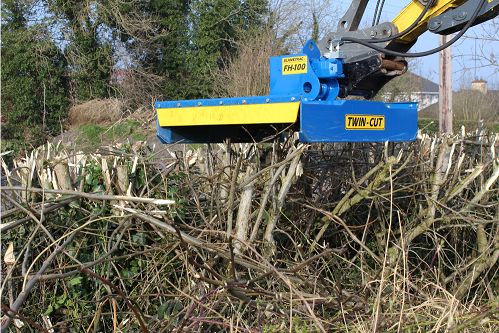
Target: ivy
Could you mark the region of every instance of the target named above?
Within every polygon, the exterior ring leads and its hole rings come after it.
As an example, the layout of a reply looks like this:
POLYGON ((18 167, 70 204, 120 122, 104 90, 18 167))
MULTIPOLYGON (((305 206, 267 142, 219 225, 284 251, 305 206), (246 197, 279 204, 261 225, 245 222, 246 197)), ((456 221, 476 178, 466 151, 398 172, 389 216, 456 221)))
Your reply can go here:
POLYGON ((60 133, 61 127, 61 121, 65 119, 69 103, 68 82, 65 73, 67 64, 63 55, 60 50, 51 39, 47 27, 41 24, 28 25, 29 10, 19 2, 10 0, 3 2, 2 11, 2 34, 1 51, 2 55, 1 68, 2 93, 1 104, 3 120, 2 129, 2 139, 17 143, 12 148, 22 148, 26 149, 33 145, 41 144, 47 135, 56 135, 60 133))

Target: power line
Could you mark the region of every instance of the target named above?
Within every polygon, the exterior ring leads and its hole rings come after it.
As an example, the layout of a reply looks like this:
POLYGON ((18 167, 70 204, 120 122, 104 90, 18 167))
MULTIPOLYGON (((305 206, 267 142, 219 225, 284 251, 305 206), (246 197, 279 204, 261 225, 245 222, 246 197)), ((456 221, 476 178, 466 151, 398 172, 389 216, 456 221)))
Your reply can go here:
POLYGON ((486 37, 478 37, 466 36, 462 36, 463 39, 480 40, 486 41, 499 42, 499 39, 486 37))

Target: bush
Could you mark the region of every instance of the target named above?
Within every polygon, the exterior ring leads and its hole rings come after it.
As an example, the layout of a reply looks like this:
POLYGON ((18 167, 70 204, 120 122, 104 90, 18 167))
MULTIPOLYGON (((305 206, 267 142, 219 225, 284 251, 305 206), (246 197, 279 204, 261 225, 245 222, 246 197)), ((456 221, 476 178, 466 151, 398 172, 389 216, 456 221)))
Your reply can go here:
POLYGON ((2 23, 1 66, 2 96, 1 100, 2 116, 5 122, 2 126, 2 138, 9 140, 19 148, 27 148, 41 144, 47 136, 60 134, 62 128, 61 123, 66 118, 69 102, 65 70, 66 62, 60 51, 50 39, 50 33, 41 25, 28 26, 24 17, 25 13, 16 9, 18 5, 9 2, 4 3, 2 10, 3 24, 2 23))
MULTIPOLYGON (((224 331, 303 332, 494 332, 497 325, 498 196, 497 183, 499 175, 494 136, 473 137, 448 137, 424 136, 416 142, 395 144, 361 144, 303 145, 292 142, 257 145, 216 145, 191 151, 187 146, 158 159, 143 145, 121 146, 94 154, 84 154, 51 146, 35 151, 31 157, 17 163, 9 178, 20 178, 24 186, 17 188, 18 199, 31 210, 12 209, 3 214, 2 242, 14 244, 12 255, 19 260, 8 262, 1 304, 9 304, 8 295, 21 299, 14 308, 26 326, 44 322, 67 331, 85 331, 89 326, 107 333, 119 322, 122 331, 139 332, 144 325, 149 331, 204 332, 224 331), (48 188, 78 187, 81 191, 69 196, 58 196, 48 188), (43 193, 25 195, 28 183, 46 187, 43 193), (23 289, 24 273, 29 282, 37 271, 41 279, 23 289), (31 221, 32 212, 38 212, 46 231, 31 221), (176 204, 166 207, 154 199, 173 199, 176 204), (60 239, 57 246, 51 238, 60 239)), ((14 192, 3 189, 2 205, 14 192)))

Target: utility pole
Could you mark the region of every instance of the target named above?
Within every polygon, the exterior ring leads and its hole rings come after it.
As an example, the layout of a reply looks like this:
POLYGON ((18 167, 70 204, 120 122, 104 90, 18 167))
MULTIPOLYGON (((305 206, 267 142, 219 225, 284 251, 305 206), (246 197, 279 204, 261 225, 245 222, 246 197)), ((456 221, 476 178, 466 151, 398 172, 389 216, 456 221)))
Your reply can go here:
MULTIPOLYGON (((441 134, 446 133, 452 133, 453 129, 452 120, 453 120, 452 101, 452 70, 451 47, 447 47, 439 53, 440 72, 439 91, 439 130, 441 134)), ((444 35, 439 37, 441 45, 447 42, 451 37, 444 35)))

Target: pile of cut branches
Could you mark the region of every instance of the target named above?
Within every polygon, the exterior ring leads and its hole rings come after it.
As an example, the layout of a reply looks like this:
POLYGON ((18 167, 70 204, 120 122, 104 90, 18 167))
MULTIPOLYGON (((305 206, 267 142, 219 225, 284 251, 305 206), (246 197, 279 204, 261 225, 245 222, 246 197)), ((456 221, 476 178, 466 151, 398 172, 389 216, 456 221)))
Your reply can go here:
POLYGON ((200 147, 178 146, 167 154, 152 151, 140 143, 102 149, 91 155, 67 150, 63 146, 46 145, 8 166, 3 162, 2 195, 2 330, 53 332, 329 332, 333 331, 388 332, 494 331, 498 324, 499 190, 498 135, 474 134, 440 137, 421 136, 416 142, 403 144, 355 144, 301 145, 290 136, 287 141, 255 144, 223 144, 200 147))

